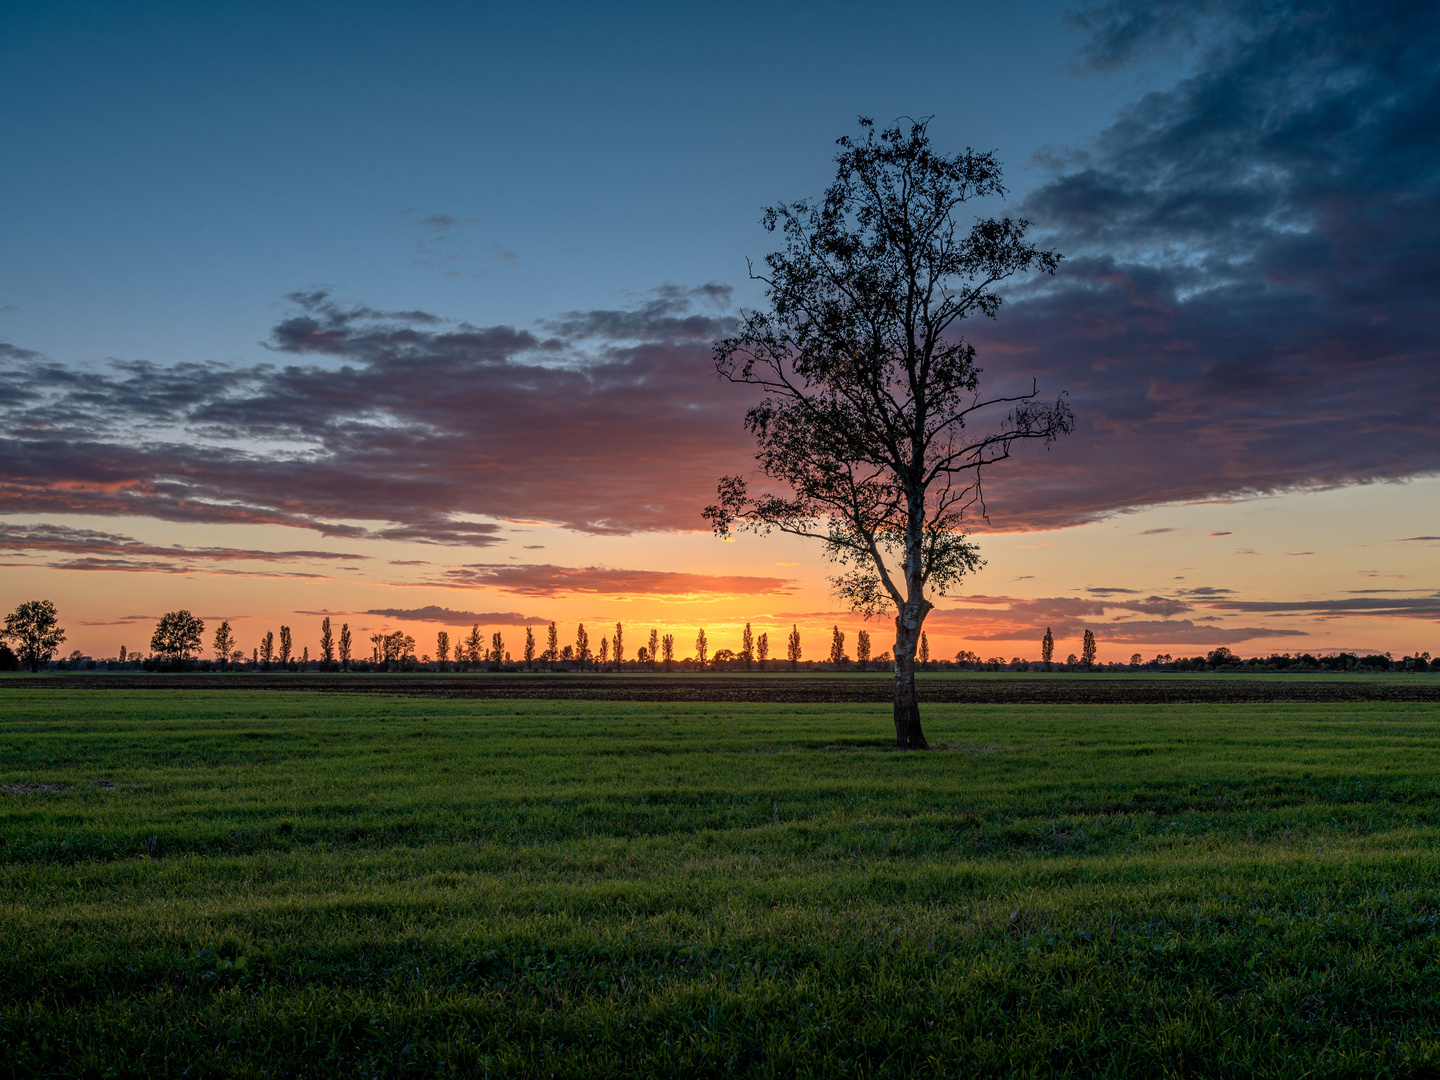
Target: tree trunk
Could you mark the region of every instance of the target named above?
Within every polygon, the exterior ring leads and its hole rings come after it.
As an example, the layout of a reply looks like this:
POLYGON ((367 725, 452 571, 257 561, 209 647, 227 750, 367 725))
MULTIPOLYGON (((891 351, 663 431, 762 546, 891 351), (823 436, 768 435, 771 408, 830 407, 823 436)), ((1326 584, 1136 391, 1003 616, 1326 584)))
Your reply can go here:
POLYGON ((903 611, 896 619, 894 717, 898 750, 927 750, 928 746, 921 725, 915 681, 915 658, 920 630, 918 619, 907 620, 903 611), (907 626, 907 621, 915 624, 907 626))

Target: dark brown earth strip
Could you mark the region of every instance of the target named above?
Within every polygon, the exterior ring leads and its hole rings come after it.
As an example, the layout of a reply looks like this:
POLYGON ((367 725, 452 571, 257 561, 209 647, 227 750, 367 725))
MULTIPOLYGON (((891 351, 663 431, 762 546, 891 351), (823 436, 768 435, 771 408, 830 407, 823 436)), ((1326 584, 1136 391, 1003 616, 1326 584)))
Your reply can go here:
MULTIPOLYGON (((227 673, 150 674, 146 673, 63 674, 0 679, 0 690, 26 688, 144 690, 257 690, 374 693, 447 698, 681 702, 824 703, 888 703, 893 686, 888 675, 676 675, 356 673, 339 674, 227 673)), ((1074 676, 1004 679, 968 677, 962 674, 919 679, 921 700, 933 703, 1004 704, 1111 704, 1388 701, 1393 702, 1440 702, 1440 678, 1421 675, 1402 681, 1340 680, 1323 676, 1282 679, 1215 677, 1195 678, 1074 676)))

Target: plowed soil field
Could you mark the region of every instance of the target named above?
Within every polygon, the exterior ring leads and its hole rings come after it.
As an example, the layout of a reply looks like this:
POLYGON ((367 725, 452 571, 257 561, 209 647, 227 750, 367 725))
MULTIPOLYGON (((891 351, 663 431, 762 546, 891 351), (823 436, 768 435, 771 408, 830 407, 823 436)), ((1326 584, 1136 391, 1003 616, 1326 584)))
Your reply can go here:
MULTIPOLYGON (((678 702, 823 703, 883 703, 892 699, 893 685, 887 673, 841 675, 821 674, 530 674, 230 673, 218 674, 64 673, 45 677, 0 679, 0 689, 44 686, 69 689, 273 690, 387 694, 447 698, 678 702)), ((1051 675, 1008 678, 959 674, 919 677, 921 701, 937 703, 1006 704, 1114 704, 1288 702, 1440 702, 1440 676, 1334 678, 1325 676, 1252 677, 1080 676, 1051 675)))

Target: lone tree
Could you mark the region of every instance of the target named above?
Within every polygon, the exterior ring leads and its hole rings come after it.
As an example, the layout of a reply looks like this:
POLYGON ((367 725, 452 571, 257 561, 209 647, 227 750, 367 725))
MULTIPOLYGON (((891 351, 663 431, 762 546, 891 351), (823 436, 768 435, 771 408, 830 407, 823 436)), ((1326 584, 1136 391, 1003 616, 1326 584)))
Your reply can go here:
POLYGON ((200 650, 204 626, 204 622, 186 610, 168 612, 160 618, 150 643, 151 650, 177 664, 185 661, 200 650))
POLYGON ((41 664, 48 662, 55 651, 66 638, 65 632, 58 624, 58 614, 54 603, 48 600, 35 600, 19 604, 15 610, 7 615, 0 638, 15 641, 20 661, 29 666, 32 673, 38 672, 41 664))
POLYGON ((944 155, 932 150, 925 120, 879 131, 864 117, 858 138, 841 137, 836 179, 819 202, 800 201, 767 208, 762 224, 784 237, 784 249, 766 256, 764 271, 750 273, 765 286, 765 309, 744 313, 737 334, 714 345, 716 367, 722 378, 760 388, 765 397, 746 414, 745 427, 756 437, 758 469, 772 484, 753 493, 745 477, 729 476, 719 482, 719 500, 704 511, 719 536, 736 529, 779 530, 824 541, 827 556, 841 568, 831 582, 852 610, 868 616, 893 609, 896 625, 894 716, 899 748, 926 749, 915 688, 915 656, 932 595, 944 596, 984 563, 963 530, 966 511, 984 506, 980 479, 989 466, 1008 457, 1016 440, 1053 440, 1074 426, 1066 401, 1042 402, 1035 388, 1014 396, 982 396, 974 348, 958 333, 961 321, 975 313, 994 317, 1002 302, 995 287, 1015 274, 1054 271, 1061 256, 1028 243, 1026 220, 983 218, 964 229, 957 218, 965 201, 1003 194, 1000 164, 992 152, 944 155))

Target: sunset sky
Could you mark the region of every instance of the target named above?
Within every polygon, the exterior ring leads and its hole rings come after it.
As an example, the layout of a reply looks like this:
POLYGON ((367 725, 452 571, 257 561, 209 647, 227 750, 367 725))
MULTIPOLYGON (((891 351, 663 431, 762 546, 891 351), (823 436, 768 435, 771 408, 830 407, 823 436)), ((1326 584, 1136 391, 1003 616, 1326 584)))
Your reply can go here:
MULTIPOLYGON (((1035 656, 1048 625, 1063 656, 1092 628, 1104 659, 1208 652, 1440 651, 1440 8, 1433 3, 1119 3, 881 4, 8 4, 0 30, 0 98, 6 102, 0 224, 0 606, 54 599, 73 647, 98 657, 147 646, 155 618, 175 607, 233 624, 245 651, 283 622, 314 652, 325 613, 358 631, 405 628, 431 653, 436 630, 498 629, 516 654, 527 624, 626 626, 630 654, 652 627, 675 634, 683 656, 703 626, 713 647, 736 647, 745 621, 779 644, 793 622, 819 659, 833 623, 852 634, 867 624, 837 607, 818 545, 780 537, 715 540, 700 517, 720 475, 752 467, 741 418, 752 397, 715 379, 710 344, 762 297, 746 270, 776 244, 758 223, 764 205, 819 194, 833 176, 834 141, 860 117, 928 116, 938 149, 997 149, 1011 197, 976 212, 1022 214, 1065 260, 1054 279, 1012 282, 998 319, 966 323, 990 385, 1069 393, 1078 430, 1053 448, 1026 447, 987 480, 988 519, 973 522, 988 564, 926 621, 933 655, 1035 656)), ((890 644, 884 620, 868 623, 880 651, 890 644)))

